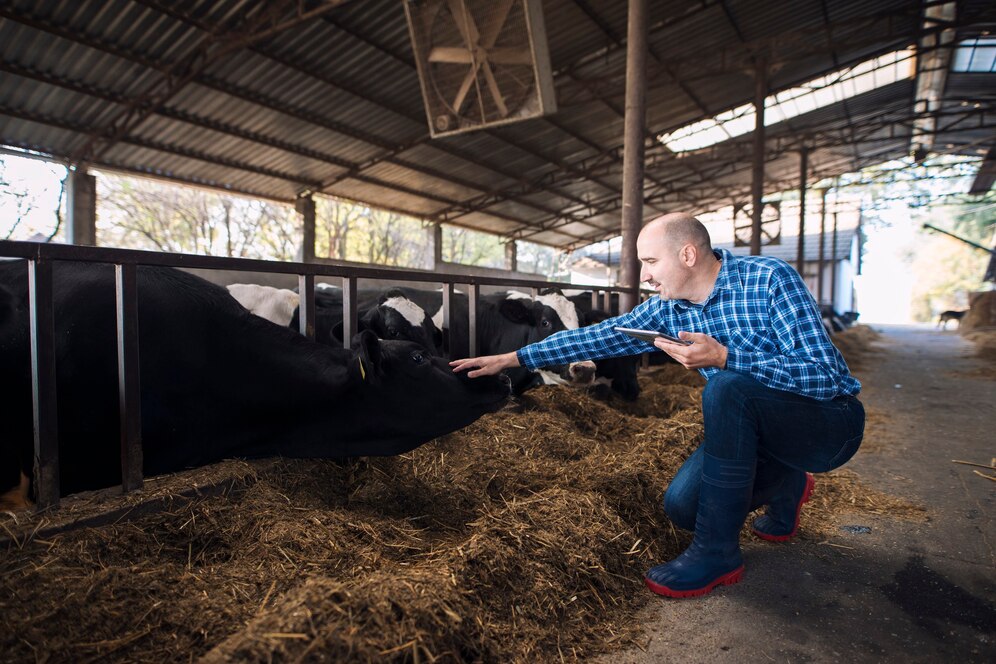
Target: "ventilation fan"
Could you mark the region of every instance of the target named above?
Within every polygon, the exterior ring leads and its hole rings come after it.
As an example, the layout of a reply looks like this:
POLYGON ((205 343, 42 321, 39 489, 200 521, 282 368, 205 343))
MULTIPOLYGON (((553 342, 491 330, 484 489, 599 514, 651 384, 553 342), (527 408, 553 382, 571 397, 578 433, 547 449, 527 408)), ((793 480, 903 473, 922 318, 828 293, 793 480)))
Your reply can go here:
MULTIPOLYGON (((781 230, 780 201, 762 203, 761 233, 761 246, 781 245, 781 230)), ((750 246, 752 230, 752 203, 734 205, 734 247, 750 246)))
POLYGON ((431 135, 436 137, 538 117, 556 111, 554 88, 540 0, 408 0, 405 7, 431 135))

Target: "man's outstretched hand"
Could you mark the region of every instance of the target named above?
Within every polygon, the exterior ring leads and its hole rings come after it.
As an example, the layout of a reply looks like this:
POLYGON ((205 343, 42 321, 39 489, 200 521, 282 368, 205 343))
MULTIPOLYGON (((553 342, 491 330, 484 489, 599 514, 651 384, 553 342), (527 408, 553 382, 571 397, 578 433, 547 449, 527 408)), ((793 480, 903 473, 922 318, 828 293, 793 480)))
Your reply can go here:
POLYGON ((454 360, 449 363, 455 373, 471 369, 467 375, 472 378, 489 375, 496 375, 505 369, 521 366, 515 351, 504 354, 454 360))

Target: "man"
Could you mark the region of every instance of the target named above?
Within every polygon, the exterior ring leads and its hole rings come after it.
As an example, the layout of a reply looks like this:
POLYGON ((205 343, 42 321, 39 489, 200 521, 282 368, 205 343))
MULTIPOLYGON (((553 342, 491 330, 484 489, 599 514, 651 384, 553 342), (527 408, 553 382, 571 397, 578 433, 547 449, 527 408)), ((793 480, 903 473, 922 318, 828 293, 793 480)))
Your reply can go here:
POLYGON ((783 542, 795 534, 802 505, 814 488, 811 472, 824 472, 843 465, 857 450, 863 436, 864 408, 855 397, 861 389, 827 335, 817 306, 798 274, 784 261, 767 257, 736 257, 727 251, 713 251, 707 229, 690 214, 668 214, 645 225, 637 240, 642 279, 659 293, 630 312, 593 326, 561 332, 512 353, 452 361, 453 371, 469 370, 469 377, 495 374, 507 368, 523 365, 531 369, 553 364, 646 352, 646 343, 613 330, 614 326, 656 330, 693 342, 685 346, 657 337, 653 345, 690 369, 697 369, 708 381, 703 393, 704 441, 677 472, 664 497, 664 509, 675 524, 695 532, 692 543, 679 557, 648 570, 644 581, 653 592, 673 598, 706 594, 716 586, 738 583, 744 569, 738 534, 749 511, 766 505, 766 513, 753 522, 753 532, 764 539, 783 542))

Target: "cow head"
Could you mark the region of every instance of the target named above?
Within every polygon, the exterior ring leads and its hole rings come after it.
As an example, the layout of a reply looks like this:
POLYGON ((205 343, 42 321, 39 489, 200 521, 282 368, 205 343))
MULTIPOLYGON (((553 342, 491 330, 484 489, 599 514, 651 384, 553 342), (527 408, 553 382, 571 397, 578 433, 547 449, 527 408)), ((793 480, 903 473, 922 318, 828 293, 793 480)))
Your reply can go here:
POLYGON ((378 305, 368 310, 360 321, 360 329, 371 329, 382 339, 389 340, 406 340, 418 343, 435 355, 442 356, 442 334, 422 308, 407 297, 400 290, 392 289, 381 295, 378 305))
POLYGON ((352 347, 356 357, 355 366, 350 366, 351 384, 358 386, 354 392, 378 418, 375 435, 371 431, 364 442, 364 455, 399 454, 431 439, 466 426, 484 414, 498 410, 509 396, 509 387, 501 379, 492 376, 470 379, 463 373, 454 373, 445 360, 432 355, 416 342, 381 340, 369 329, 353 337, 352 347))

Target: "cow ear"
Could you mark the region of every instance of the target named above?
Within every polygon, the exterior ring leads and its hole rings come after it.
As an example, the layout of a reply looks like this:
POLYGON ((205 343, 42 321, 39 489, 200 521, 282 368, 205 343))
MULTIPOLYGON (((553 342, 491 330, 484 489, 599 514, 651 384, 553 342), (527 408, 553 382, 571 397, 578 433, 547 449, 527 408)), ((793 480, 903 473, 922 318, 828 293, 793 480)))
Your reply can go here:
POLYGON ((531 307, 526 305, 524 299, 504 299, 499 306, 499 311, 501 315, 512 322, 520 324, 535 324, 535 319, 531 307))
POLYGON ((398 288, 390 288, 382 293, 379 299, 379 304, 383 304, 387 299, 398 297, 402 297, 407 299, 404 293, 398 288))
POLYGON ((352 338, 351 345, 352 349, 356 351, 358 357, 361 376, 364 380, 370 380, 375 377, 382 375, 382 357, 381 344, 375 333, 369 330, 363 330, 352 338))
POLYGON ((330 337, 329 340, 333 346, 341 346, 344 334, 344 324, 341 320, 331 328, 329 333, 330 337))

